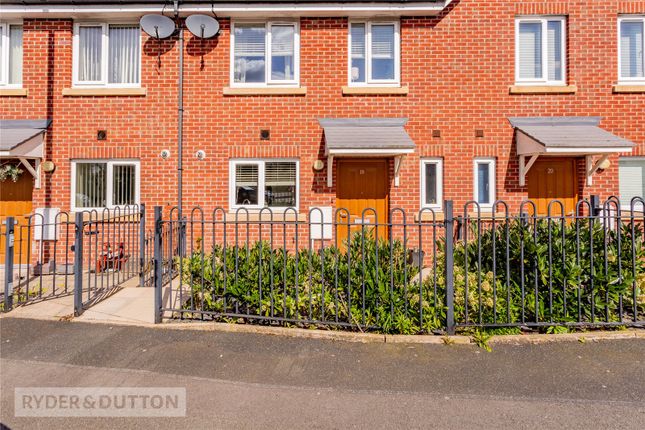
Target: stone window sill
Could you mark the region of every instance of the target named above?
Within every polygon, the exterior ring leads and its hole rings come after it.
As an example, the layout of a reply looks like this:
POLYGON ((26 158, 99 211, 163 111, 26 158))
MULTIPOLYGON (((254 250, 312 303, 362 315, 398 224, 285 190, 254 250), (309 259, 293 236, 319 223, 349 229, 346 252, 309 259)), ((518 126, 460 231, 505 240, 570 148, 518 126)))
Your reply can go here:
POLYGON ((146 88, 66 88, 62 91, 63 96, 81 96, 79 97, 88 96, 146 96, 147 92, 146 88))
POLYGON ((509 93, 512 94, 573 94, 577 92, 577 85, 558 86, 542 85, 538 86, 518 85, 514 85, 509 87, 509 93))
MULTIPOLYGON (((307 220, 306 214, 302 213, 294 214, 292 210, 287 213, 273 213, 273 216, 265 212, 261 215, 258 213, 249 211, 248 216, 244 211, 240 211, 237 215, 237 222, 256 222, 260 221, 267 222, 271 220, 275 222, 292 221, 299 221, 303 222, 307 220)), ((236 212, 228 212, 226 215, 226 222, 236 222, 236 212)))
POLYGON ((0 97, 24 97, 28 96, 28 90, 24 88, 7 88, 5 89, 0 89, 0 97))
POLYGON ((407 86, 396 87, 374 86, 342 86, 342 94, 345 95, 407 95, 409 92, 409 87, 407 86))
POLYGON ((613 86, 613 93, 645 93, 645 84, 619 84, 613 86))
POLYGON ((300 96, 306 95, 306 87, 258 87, 254 88, 242 87, 225 87, 223 90, 223 96, 283 96, 287 95, 300 96))

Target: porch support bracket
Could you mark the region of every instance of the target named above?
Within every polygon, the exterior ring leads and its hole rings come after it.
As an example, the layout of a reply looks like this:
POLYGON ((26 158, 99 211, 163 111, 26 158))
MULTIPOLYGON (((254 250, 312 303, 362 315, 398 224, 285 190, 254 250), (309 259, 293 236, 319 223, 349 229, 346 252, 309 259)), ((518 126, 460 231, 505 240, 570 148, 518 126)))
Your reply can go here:
POLYGON ((593 155, 588 155, 584 158, 586 158, 586 182, 589 187, 593 183, 592 176, 608 158, 610 154, 603 154, 595 163, 593 160, 593 155))
POLYGON ((398 187, 400 183, 400 177, 399 175, 401 167, 403 160, 403 156, 396 156, 394 159, 394 186, 398 187))
POLYGON ((526 185, 526 175, 529 171, 537 159, 540 154, 532 154, 527 163, 526 159, 527 155, 519 155, 519 185, 523 187, 526 185))
POLYGON ((41 186, 40 175, 40 160, 35 158, 35 169, 27 159, 23 157, 19 157, 19 160, 34 178, 35 180, 34 187, 39 190, 41 186))
POLYGON ((333 155, 328 155, 327 158, 327 167, 326 165, 327 171, 327 186, 328 188, 332 188, 333 184, 333 155))

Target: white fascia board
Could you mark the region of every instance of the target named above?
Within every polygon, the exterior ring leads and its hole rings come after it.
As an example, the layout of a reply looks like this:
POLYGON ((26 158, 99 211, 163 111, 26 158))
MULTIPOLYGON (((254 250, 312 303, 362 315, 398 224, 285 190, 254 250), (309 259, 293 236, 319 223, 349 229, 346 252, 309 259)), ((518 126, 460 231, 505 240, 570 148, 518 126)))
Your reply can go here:
POLYGON ((632 153, 632 147, 582 147, 578 148, 566 147, 561 147, 555 148, 551 147, 546 149, 545 153, 549 154, 568 155, 588 155, 599 154, 622 153, 632 153))
MULTIPOLYGON (((350 17, 393 16, 430 16, 437 15, 449 5, 452 0, 435 1, 412 3, 358 3, 352 4, 340 3, 264 4, 249 5, 245 6, 233 3, 227 4, 217 4, 211 10, 211 5, 198 5, 184 4, 179 7, 180 15, 185 16, 195 13, 214 13, 219 16, 236 18, 273 17, 287 17, 346 16, 350 17)), ((0 14, 5 19, 30 18, 67 18, 80 19, 87 18, 138 17, 145 14, 161 13, 162 9, 159 5, 0 5, 0 14)), ((163 10, 166 15, 173 15, 172 7, 167 7, 163 10)))
POLYGON ((385 157, 405 155, 414 153, 414 149, 333 149, 327 151, 327 155, 330 155, 335 157, 344 156, 381 157, 385 157))

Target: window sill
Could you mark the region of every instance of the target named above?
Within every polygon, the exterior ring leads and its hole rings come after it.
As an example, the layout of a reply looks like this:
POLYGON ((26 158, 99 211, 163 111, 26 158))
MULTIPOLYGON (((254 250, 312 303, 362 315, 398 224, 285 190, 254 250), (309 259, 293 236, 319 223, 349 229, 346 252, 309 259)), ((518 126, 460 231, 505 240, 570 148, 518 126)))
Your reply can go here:
POLYGON ((28 96, 28 90, 24 88, 7 88, 5 89, 0 89, 0 97, 24 97, 28 96))
POLYGON ((297 96, 306 95, 306 87, 256 87, 252 88, 244 87, 225 87, 223 90, 223 96, 273 96, 292 95, 297 96))
POLYGON ((645 84, 619 84, 613 86, 613 93, 645 93, 645 84))
POLYGON ((409 92, 409 88, 406 84, 406 86, 395 87, 375 86, 342 86, 342 94, 345 95, 407 95, 409 92))
POLYGON ((62 92, 62 96, 146 96, 147 92, 146 88, 64 88, 62 92))
POLYGON ((235 222, 237 217, 237 222, 256 222, 260 221, 267 222, 271 221, 275 222, 292 221, 306 221, 307 219, 306 214, 300 213, 296 214, 290 209, 288 213, 280 212, 270 214, 265 211, 264 213, 252 212, 250 210, 248 214, 243 210, 237 213, 234 211, 226 213, 226 222, 235 222))
POLYGON ((552 85, 541 85, 537 86, 521 85, 514 85, 509 87, 509 93, 512 94, 573 94, 577 92, 577 86, 575 85, 560 86, 552 85))

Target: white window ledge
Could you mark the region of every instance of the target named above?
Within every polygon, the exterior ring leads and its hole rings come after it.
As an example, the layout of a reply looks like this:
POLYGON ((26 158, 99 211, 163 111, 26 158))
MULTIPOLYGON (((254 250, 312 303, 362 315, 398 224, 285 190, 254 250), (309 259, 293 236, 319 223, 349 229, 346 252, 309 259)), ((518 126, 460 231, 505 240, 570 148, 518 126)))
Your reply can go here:
POLYGON ((342 94, 345 95, 407 95, 409 92, 409 88, 406 84, 406 86, 393 87, 383 86, 342 86, 342 94))
POLYGON ((573 94, 577 92, 577 85, 513 85, 509 87, 509 93, 512 94, 573 94))
POLYGON ((272 221, 276 222, 291 221, 307 221, 307 216, 303 213, 295 214, 291 209, 287 212, 274 212, 272 215, 266 211, 261 214, 255 210, 256 212, 249 210, 248 215, 244 210, 238 211, 240 212, 231 211, 226 214, 226 222, 235 222, 237 217, 237 222, 256 222, 261 221, 265 222, 272 221))
POLYGON ((76 87, 72 88, 64 88, 62 92, 62 96, 146 96, 147 92, 146 88, 83 88, 76 87))
POLYGON ((28 96, 28 90, 24 88, 6 88, 4 89, 0 89, 0 97, 24 97, 28 96))
POLYGON ((223 96, 273 96, 290 95, 299 96, 306 95, 307 90, 306 87, 225 87, 223 90, 223 96))
POLYGON ((613 86, 613 93, 645 93, 645 83, 641 84, 618 84, 613 86))

